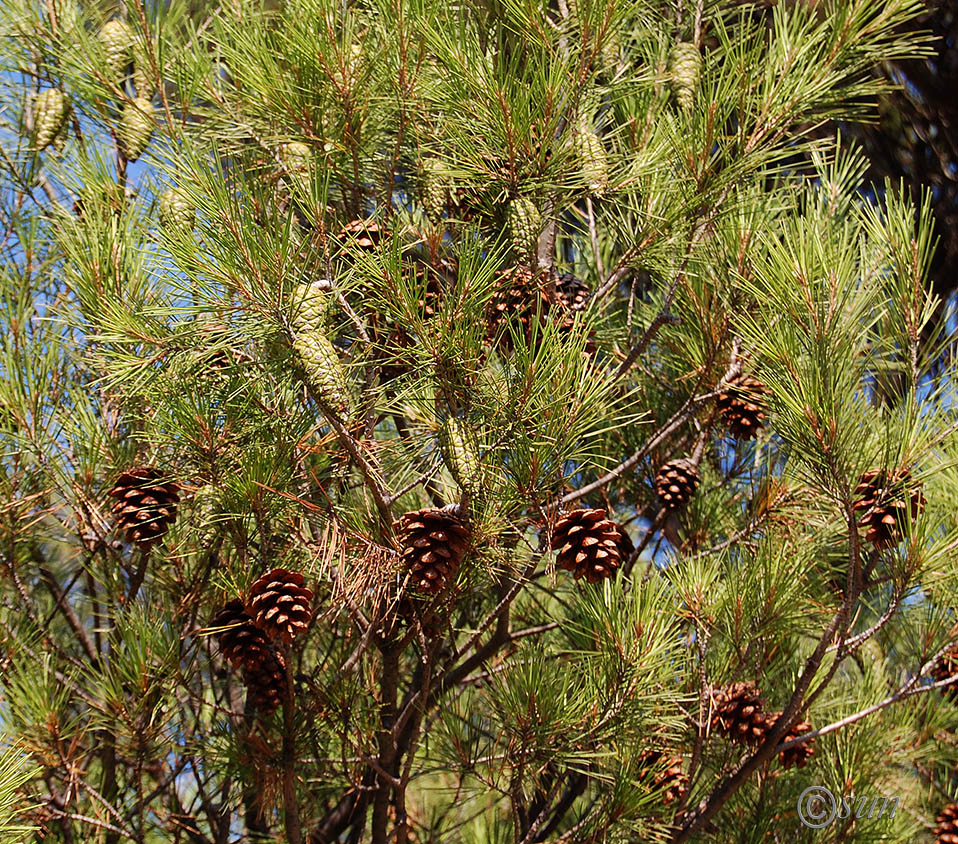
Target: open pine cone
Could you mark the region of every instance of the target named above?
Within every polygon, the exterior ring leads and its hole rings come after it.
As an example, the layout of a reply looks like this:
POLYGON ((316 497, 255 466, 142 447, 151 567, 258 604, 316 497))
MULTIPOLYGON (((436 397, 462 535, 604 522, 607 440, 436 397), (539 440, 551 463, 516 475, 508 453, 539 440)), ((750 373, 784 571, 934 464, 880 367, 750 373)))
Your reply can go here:
POLYGON ((267 635, 253 623, 252 618, 247 614, 243 602, 237 599, 229 602, 214 616, 210 623, 210 627, 223 628, 214 634, 220 650, 226 659, 236 667, 254 668, 270 660, 272 651, 267 635))
POLYGON ((856 499, 852 510, 864 511, 857 525, 866 529, 865 539, 879 549, 893 545, 901 540, 903 535, 902 529, 909 519, 916 519, 925 506, 925 499, 921 491, 921 483, 913 479, 909 470, 902 466, 890 472, 880 468, 866 471, 855 490, 856 499))
POLYGON ((268 656, 257 665, 247 667, 244 671, 244 682, 247 687, 249 701, 258 712, 264 714, 270 714, 278 708, 286 694, 286 681, 285 666, 281 655, 270 650, 268 656))
MULTIPOLYGON (((930 668, 929 673, 937 683, 955 677, 958 673, 958 644, 955 644, 942 654, 930 668)), ((958 683, 940 689, 944 694, 953 699, 958 699, 958 683)))
POLYGON ((505 346, 511 345, 510 333, 504 327, 509 319, 517 319, 526 337, 530 337, 532 324, 547 312, 548 304, 542 294, 540 281, 527 266, 512 266, 496 272, 497 289, 487 305, 486 316, 488 341, 499 337, 505 346))
POLYGON ((338 239, 348 247, 354 248, 367 252, 375 250, 385 233, 378 223, 374 220, 355 219, 345 224, 338 234, 338 239))
POLYGON ((763 426, 766 415, 766 405, 765 400, 768 390, 762 383, 750 375, 739 374, 728 381, 717 398, 717 406, 729 431, 735 439, 746 440, 754 438, 763 426))
POLYGON ((119 500, 111 507, 119 526, 124 531, 128 541, 135 544, 142 550, 147 550, 162 539, 176 518, 179 499, 179 485, 172 481, 161 481, 163 473, 152 466, 140 466, 121 473, 108 495, 119 500))
POLYGON ((432 596, 440 593, 449 585, 456 574, 468 548, 471 531, 456 514, 440 508, 427 508, 405 514, 393 524, 400 544, 402 562, 410 577, 410 588, 415 593, 432 596))
MULTIPOLYGON (((781 751, 778 756, 781 766, 785 769, 792 767, 804 768, 810 758, 815 752, 813 738, 801 744, 781 751)), ((812 730, 811 724, 805 720, 792 726, 779 740, 780 744, 790 741, 812 730)), ((769 730, 781 715, 783 711, 777 711, 767 715, 766 719, 769 730)))
POLYGON ((761 693, 754 684, 746 682, 737 682, 713 692, 712 728, 718 730, 734 741, 749 744, 758 744, 764 739, 770 726, 766 719, 761 693))
POLYGON ((677 801, 681 801, 687 792, 689 778, 683 771, 683 758, 678 755, 671 755, 667 756, 660 751, 649 750, 643 752, 639 759, 642 768, 639 774, 639 779, 646 782, 651 781, 656 790, 663 789, 662 801, 667 805, 677 801))
POLYGON ((290 643, 307 628, 312 617, 311 601, 314 593, 304 586, 304 578, 302 574, 277 567, 262 576, 252 585, 247 607, 249 614, 256 625, 266 632, 271 639, 290 643))
POLYGON ((557 553, 557 564, 559 568, 573 572, 576 581, 584 577, 591 584, 613 576, 622 563, 623 553, 632 543, 620 526, 608 518, 605 510, 584 508, 571 511, 562 515, 555 524, 551 546, 557 553))
POLYGON ((655 480, 656 492, 663 506, 671 511, 686 505, 693 496, 700 482, 699 474, 696 465, 691 459, 683 458, 670 461, 663 465, 658 472, 655 480))
POLYGON ((946 805, 936 819, 937 827, 933 830, 939 844, 958 844, 958 803, 950 803, 946 805))

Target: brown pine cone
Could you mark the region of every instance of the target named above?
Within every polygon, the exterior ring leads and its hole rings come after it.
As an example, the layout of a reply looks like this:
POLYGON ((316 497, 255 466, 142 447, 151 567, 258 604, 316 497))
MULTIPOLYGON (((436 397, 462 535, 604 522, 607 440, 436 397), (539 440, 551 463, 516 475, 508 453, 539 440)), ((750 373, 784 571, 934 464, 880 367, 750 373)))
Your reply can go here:
POLYGON ((688 503, 693 496, 700 482, 699 473, 694 461, 687 458, 683 458, 670 461, 663 465, 658 472, 655 480, 656 492, 663 506, 670 510, 678 509, 688 503))
POLYGON ((264 714, 270 714, 276 710, 282 702, 286 694, 286 679, 285 666, 282 656, 271 649, 267 657, 257 665, 248 667, 244 671, 244 682, 247 687, 248 699, 257 712, 264 714))
POLYGON ((764 739, 770 726, 764 714, 764 706, 760 692, 754 684, 746 682, 737 682, 730 685, 713 691, 712 700, 713 707, 711 721, 712 728, 721 732, 734 741, 749 744, 758 744, 764 739))
POLYGON ((127 540, 145 551, 161 540, 176 518, 179 495, 179 485, 173 481, 161 481, 165 474, 152 466, 139 466, 122 473, 108 494, 119 500, 111 507, 119 526, 125 533, 127 540))
POLYGON ((410 274, 415 274, 417 288, 421 288, 418 303, 420 313, 424 321, 428 321, 442 310, 443 297, 447 289, 454 283, 458 270, 455 261, 441 257, 433 263, 418 256, 412 256, 404 261, 403 272, 408 280, 410 274))
POLYGON ((623 539, 624 532, 621 527, 609 519, 605 510, 582 508, 563 514, 556 523, 550 548, 557 552, 557 564, 559 568, 573 572, 576 580, 585 577, 588 583, 595 583, 614 575, 621 564, 627 536, 623 539))
POLYGON ((571 327, 577 314, 583 313, 587 308, 591 294, 591 289, 586 283, 570 273, 556 273, 554 279, 556 300, 562 312, 563 320, 562 324, 564 328, 571 327))
POLYGON ((356 219, 347 223, 339 232, 338 239, 346 246, 369 252, 374 250, 386 233, 374 219, 365 220, 361 219, 356 219))
POLYGON ((392 525, 400 544, 402 561, 410 579, 410 587, 413 593, 431 596, 441 593, 453 580, 465 555, 470 540, 470 530, 456 514, 440 508, 427 508, 405 514, 392 525))
POLYGON ((744 440, 753 439, 762 428, 766 415, 766 407, 765 398, 769 391, 762 383, 753 377, 745 374, 740 374, 727 382, 717 399, 717 405, 727 427, 734 438, 744 440))
MULTIPOLYGON (((780 763, 785 770, 791 767, 804 768, 810 757, 815 754, 814 743, 814 737, 802 744, 780 751, 779 756, 780 763)), ((790 741, 812 730, 811 724, 805 720, 792 726, 779 740, 780 744, 790 741)), ((767 714, 766 719, 769 729, 781 715, 782 711, 767 714)))
MULTIPOLYGON (((936 683, 955 677, 958 673, 958 644, 954 644, 942 654, 928 671, 936 683)), ((940 689, 944 694, 953 699, 958 699, 958 683, 940 689)))
POLYGON ((290 643, 301 633, 307 629, 312 617, 311 601, 314 593, 304 586, 304 578, 302 574, 277 567, 262 576, 251 586, 247 610, 255 624, 272 639, 290 643))
POLYGON ((214 633, 220 650, 226 659, 236 667, 250 667, 259 665, 269 658, 271 652, 269 640, 264 631, 254 625, 252 618, 246 613, 243 602, 237 599, 228 602, 212 619, 209 626, 213 628, 221 628, 214 633))
POLYGON ((958 844, 958 803, 949 803, 944 806, 936 820, 937 825, 934 831, 939 844, 958 844))
POLYGON ((638 760, 642 766, 638 778, 643 781, 650 781, 656 790, 664 789, 662 800, 666 805, 682 800, 687 792, 689 778, 683 771, 683 758, 678 755, 666 755, 662 752, 657 750, 646 750, 641 755, 638 760))
POLYGON ((902 539, 902 528, 909 519, 915 520, 924 508, 926 501, 921 491, 921 482, 913 480, 910 470, 900 467, 891 472, 881 469, 868 470, 862 477, 854 493, 857 499, 852 508, 856 511, 864 511, 857 526, 866 528, 865 540, 879 549, 894 545, 902 539))
POLYGON ((486 315, 487 327, 487 340, 491 342, 498 337, 506 348, 510 348, 512 344, 511 336, 506 326, 511 318, 519 322, 523 334, 528 338, 531 334, 532 326, 537 319, 541 320, 548 309, 548 303, 542 293, 540 281, 528 267, 520 266, 512 266, 496 272, 497 289, 487 305, 486 315))

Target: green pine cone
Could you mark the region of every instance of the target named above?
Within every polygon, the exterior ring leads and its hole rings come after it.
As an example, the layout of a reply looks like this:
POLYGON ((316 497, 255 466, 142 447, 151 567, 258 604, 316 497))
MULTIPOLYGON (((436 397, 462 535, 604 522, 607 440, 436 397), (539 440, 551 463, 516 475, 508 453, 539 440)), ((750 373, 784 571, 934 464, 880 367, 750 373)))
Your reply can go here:
POLYGON ((518 255, 527 255, 535 251, 542 226, 542 220, 541 215, 533 200, 528 197, 518 197, 510 203, 508 215, 508 224, 514 249, 518 255))
POLYGON ((673 46, 670 62, 673 90, 677 100, 684 110, 689 110, 693 107, 702 69, 702 57, 698 48, 693 44, 686 42, 680 42, 673 46))
POLYGON ((442 165, 438 158, 428 157, 423 160, 422 185, 422 203, 427 215, 431 220, 436 221, 440 219, 447 206, 449 195, 449 184, 442 172, 442 165))
POLYGON ((459 419, 450 416, 444 423, 440 433, 439 442, 444 461, 455 479, 464 491, 475 497, 482 489, 482 475, 477 438, 469 428, 459 419))
POLYGON ((213 545, 220 526, 214 521, 220 502, 220 493, 218 488, 210 483, 197 489, 194 494, 192 524, 197 532, 197 546, 202 549, 208 549, 213 545))
POLYGON ((178 188, 170 188, 161 195, 159 205, 159 216, 161 224, 165 227, 185 231, 193 230, 196 215, 195 208, 185 194, 178 188))
POLYGON ((279 149, 279 156, 291 179, 304 191, 309 191, 309 173, 312 162, 312 150, 308 145, 302 142, 295 141, 282 144, 279 149))
POLYGON ((155 126, 152 101, 143 97, 124 103, 117 129, 117 137, 125 157, 130 161, 136 161, 145 150, 153 133, 155 126))
POLYGON ((293 293, 293 325, 297 333, 305 333, 323 330, 331 304, 332 295, 329 283, 321 280, 317 281, 305 282, 299 284, 293 293))
POLYGON ((141 39, 137 39, 133 49, 133 72, 132 81, 137 98, 151 99, 156 91, 152 68, 146 54, 146 47, 141 39))
POLYGON ((601 140, 594 131, 584 131, 580 129, 574 133, 573 139, 577 160, 583 177, 592 192, 601 193, 608 184, 608 158, 606 150, 601 140))
POLYGON ((37 95, 34 105, 34 122, 36 137, 36 150, 44 150, 53 142, 66 122, 69 112, 69 102, 60 90, 55 88, 49 88, 37 95))
POLYGON ((105 24, 98 35, 98 39, 103 47, 107 63, 113 75, 115 81, 121 81, 125 77, 133 58, 133 48, 135 41, 135 36, 132 30, 126 22, 118 18, 114 18, 105 24))
POLYGON ((310 384, 323 403, 331 410, 341 417, 346 416, 348 409, 348 388, 339 355, 334 345, 321 330, 301 332, 295 337, 294 348, 305 369, 310 384))

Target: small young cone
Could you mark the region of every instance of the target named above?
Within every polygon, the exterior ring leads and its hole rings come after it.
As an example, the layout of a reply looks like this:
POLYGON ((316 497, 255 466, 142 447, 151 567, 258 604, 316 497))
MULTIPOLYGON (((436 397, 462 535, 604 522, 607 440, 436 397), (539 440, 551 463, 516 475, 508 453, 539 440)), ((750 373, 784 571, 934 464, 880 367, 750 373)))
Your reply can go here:
POLYGON ((694 105, 702 67, 702 57, 700 51, 693 43, 681 42, 673 46, 670 61, 673 89, 676 99, 684 110, 690 110, 694 105))
POLYGON ((115 81, 119 82, 126 77, 133 59, 133 48, 135 41, 135 35, 127 23, 120 19, 116 18, 107 22, 100 31, 98 38, 104 50, 106 61, 115 81))
POLYGON ((909 470, 902 466, 890 472, 883 469, 871 469, 863 475, 855 490, 856 501, 853 506, 853 511, 864 511, 857 525, 866 529, 865 539, 879 549, 894 545, 903 538, 903 529, 910 519, 915 520, 925 507, 925 499, 921 491, 921 483, 913 479, 909 470))
POLYGON ((235 599, 227 603, 210 621, 209 627, 215 628, 214 634, 220 651, 227 660, 236 667, 256 668, 269 660, 271 652, 270 643, 266 633, 254 624, 242 601, 235 599))
POLYGON ((161 481, 163 473, 152 466, 139 466, 122 473, 108 494, 117 500, 112 509, 118 525, 124 532, 128 541, 136 545, 142 550, 148 550, 162 539, 176 518, 179 499, 179 485, 172 481, 161 481))
POLYGON ((574 131, 573 140, 576 157, 582 176, 590 191, 599 194, 608 186, 608 156, 605 148, 597 134, 590 130, 580 128, 574 131))
POLYGON ((312 150, 307 144, 295 141, 282 144, 279 149, 279 156, 291 179, 304 191, 309 191, 310 178, 309 174, 312 163, 312 150))
POLYGON ((151 100, 143 98, 125 102, 122 108, 120 119, 117 128, 117 137, 124 155, 130 162, 135 161, 140 157, 147 147, 155 127, 154 110, 151 100))
POLYGON ((143 99, 151 99, 156 92, 156 84, 151 60, 147 52, 147 43, 141 38, 136 38, 132 47, 133 61, 132 82, 136 97, 143 99))
POLYGON ((936 819, 936 825, 934 832, 936 839, 939 844, 958 844, 958 803, 950 803, 945 805, 936 819))
POLYGON ((741 374, 727 381, 717 400, 717 406, 729 431, 734 438, 744 440, 753 439, 762 428, 766 417, 765 395, 769 392, 764 385, 752 376, 741 374))
POLYGON ((639 775, 639 779, 644 782, 650 782, 656 790, 663 790, 662 801, 667 805, 682 800, 687 792, 689 779, 683 769, 683 758, 678 755, 665 755, 662 751, 650 750, 642 753, 639 760, 642 766, 639 775))
POLYGON ((693 496, 700 482, 698 471, 693 461, 687 458, 669 461, 661 467, 656 477, 655 484, 657 494, 663 506, 670 510, 675 510, 687 504, 693 496))
POLYGON ((304 586, 304 578, 302 574, 278 567, 268 572, 255 581, 250 590, 247 611, 255 624, 263 630, 271 639, 291 643, 308 628, 312 615, 311 603, 314 592, 304 586))
POLYGON ((757 744, 763 740, 769 729, 760 692, 754 684, 743 682, 737 682, 713 692, 711 726, 734 741, 749 744, 757 744))
POLYGON ((334 345, 320 329, 297 334, 294 343, 294 348, 304 368, 310 384, 324 404, 338 416, 346 416, 349 404, 348 389, 341 361, 334 345))
POLYGON ((582 508, 563 514, 556 523, 550 548, 556 551, 557 565, 560 569, 571 571, 577 581, 583 577, 591 584, 613 576, 622 563, 624 530, 608 517, 605 510, 582 508))
POLYGON ((34 123, 36 138, 36 149, 41 151, 47 148, 57 137, 65 123, 69 114, 69 102, 60 90, 55 88, 48 88, 38 94, 34 103, 34 123))
POLYGON ((508 226, 514 250, 517 256, 524 257, 531 254, 535 251, 543 223, 541 215, 533 200, 528 197, 519 197, 511 201, 508 212, 508 226))
POLYGON ((470 531, 457 515, 439 508, 427 508, 405 514, 393 524, 401 550, 401 557, 405 570, 409 573, 411 590, 422 595, 433 596, 445 590, 457 573, 469 545, 470 531))
POLYGON ((440 220, 446 208, 449 200, 450 188, 448 181, 442 172, 442 165, 438 158, 428 157, 422 161, 422 181, 421 188, 422 204, 428 218, 434 222, 440 220))
POLYGON ((196 213, 195 208, 185 193, 176 187, 167 189, 160 197, 159 206, 159 218, 162 225, 169 229, 187 232, 192 230, 195 224, 196 213))
POLYGON ((449 417, 444 421, 439 438, 440 448, 444 461, 458 483, 469 495, 476 496, 481 490, 481 470, 478 443, 474 434, 463 421, 455 417, 449 417))
MULTIPOLYGON (((804 768, 810 757, 814 755, 814 738, 798 745, 779 752, 779 761, 784 770, 793 767, 804 768)), ((780 739, 778 743, 786 743, 812 730, 811 724, 805 720, 792 726, 780 739)), ((769 729, 781 715, 782 711, 767 714, 766 719, 769 729)))

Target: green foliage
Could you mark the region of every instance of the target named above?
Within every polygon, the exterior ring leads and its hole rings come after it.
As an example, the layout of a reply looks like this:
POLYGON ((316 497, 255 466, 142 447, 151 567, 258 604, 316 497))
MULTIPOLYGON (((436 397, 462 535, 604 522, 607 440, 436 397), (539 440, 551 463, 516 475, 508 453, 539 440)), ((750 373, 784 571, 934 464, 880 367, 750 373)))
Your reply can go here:
POLYGON ((928 197, 862 189, 867 160, 846 142, 820 139, 823 122, 869 117, 880 87, 877 64, 923 53, 918 0, 779 2, 636 0, 495 0, 467 3, 305 0, 104 4, 13 1, 0 9, 0 716, 11 747, 0 764, 0 840, 74 842, 352 841, 513 842, 932 840, 933 817, 955 796, 955 696, 930 686, 954 637, 958 491, 953 346, 926 278, 935 248, 928 197), (213 617, 276 567, 303 574, 313 618, 293 641, 252 645, 213 617), (552 529, 562 511, 601 508, 625 533, 614 577, 591 586, 556 568, 552 529), (177 499, 139 504, 176 510, 175 524, 150 550, 123 541, 109 493, 121 473, 146 465, 176 484, 177 499), (814 830, 796 820, 798 795, 818 784, 840 796, 900 796, 895 819, 814 830), (738 745, 713 727, 716 690, 743 681, 760 687, 765 712, 787 715, 763 745, 738 745), (718 410, 727 384, 743 372, 765 385, 759 436, 734 440, 718 410), (686 507, 669 512, 653 492, 658 468, 677 457, 695 464, 702 483, 686 507), (403 514, 431 507, 460 522, 469 540, 403 531, 403 514), (805 720, 817 731, 807 766, 785 768, 776 751, 805 720), (440 583, 428 597, 408 591, 404 556, 440 583), (880 475, 906 479, 895 489, 874 488, 880 475))

